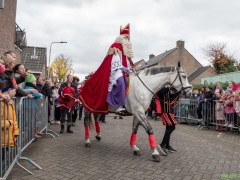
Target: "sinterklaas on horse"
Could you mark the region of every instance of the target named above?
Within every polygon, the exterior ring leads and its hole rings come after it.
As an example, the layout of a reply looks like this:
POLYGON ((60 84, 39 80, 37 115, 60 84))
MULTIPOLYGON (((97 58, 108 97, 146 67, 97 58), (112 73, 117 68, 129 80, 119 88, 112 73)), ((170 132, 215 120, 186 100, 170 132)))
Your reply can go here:
MULTIPOLYGON (((165 84, 169 84, 177 90, 182 92, 181 95, 189 96, 192 92, 192 87, 189 83, 185 72, 182 68, 179 61, 178 66, 170 66, 162 67, 158 66, 147 68, 143 70, 136 73, 130 73, 130 88, 129 92, 126 97, 126 102, 125 107, 127 111, 133 115, 133 119, 132 134, 130 140, 130 146, 132 147, 134 155, 140 155, 140 151, 136 144, 137 133, 139 125, 142 125, 146 131, 148 135, 149 142, 152 153, 153 160, 158 162, 160 161, 160 157, 152 128, 146 117, 145 113, 148 108, 152 98, 154 94, 156 94, 165 84)), ((95 114, 94 118, 97 123, 96 130, 98 130, 96 137, 99 141, 101 139, 99 122, 95 114)), ((115 112, 116 108, 109 106, 109 112, 115 112)), ((90 140, 87 138, 85 143, 87 143, 86 147, 89 147, 90 140)), ((89 117, 88 111, 87 115, 88 119, 90 119, 91 115, 89 117)), ((88 124, 84 122, 85 126, 88 124)))

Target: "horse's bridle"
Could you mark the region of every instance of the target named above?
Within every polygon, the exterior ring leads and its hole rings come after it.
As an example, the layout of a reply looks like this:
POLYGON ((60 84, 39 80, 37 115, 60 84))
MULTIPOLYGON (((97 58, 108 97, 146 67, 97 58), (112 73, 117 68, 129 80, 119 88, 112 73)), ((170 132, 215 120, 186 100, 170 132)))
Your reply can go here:
POLYGON ((180 92, 184 92, 182 95, 182 96, 186 94, 191 88, 192 90, 192 86, 188 86, 184 87, 182 81, 180 74, 179 67, 177 67, 177 75, 174 80, 170 85, 171 86, 172 86, 174 82, 175 82, 178 77, 179 77, 179 81, 180 81, 182 87, 181 88, 180 92), (190 89, 186 92, 185 93, 185 89, 190 89))
MULTIPOLYGON (((172 84, 177 80, 178 76, 181 84, 181 86, 182 86, 180 91, 183 92, 184 92, 182 96, 186 94, 191 88, 192 90, 192 86, 188 86, 184 87, 182 81, 180 74, 179 67, 177 67, 177 75, 174 80, 171 84, 170 86, 174 85, 172 84), (190 89, 186 92, 185 93, 185 89, 190 89)), ((152 92, 141 79, 136 72, 136 75, 138 78, 142 83, 149 91, 150 92, 154 95, 156 94, 152 92)))

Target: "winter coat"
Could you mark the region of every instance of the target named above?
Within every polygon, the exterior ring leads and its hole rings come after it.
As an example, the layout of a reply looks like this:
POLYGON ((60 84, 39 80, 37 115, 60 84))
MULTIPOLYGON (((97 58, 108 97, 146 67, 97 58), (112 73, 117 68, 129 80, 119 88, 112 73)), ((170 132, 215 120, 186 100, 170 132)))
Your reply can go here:
POLYGON ((42 90, 43 86, 42 84, 36 84, 36 88, 40 94, 41 92, 42 94, 42 90))
POLYGON ((204 93, 200 93, 198 97, 197 98, 197 99, 199 103, 203 103, 204 101, 204 93))
MULTIPOLYGON (((0 74, 0 79, 3 80, 8 80, 9 84, 9 86, 13 86, 12 80, 15 79, 17 84, 19 84, 23 82, 24 82, 25 79, 21 76, 17 77, 14 76, 14 72, 11 70, 6 70, 4 73, 0 74)), ((16 89, 16 95, 19 96, 26 96, 30 93, 25 92, 21 87, 18 87, 17 91, 16 89)))
POLYGON ((48 100, 48 101, 51 106, 53 104, 52 97, 52 87, 46 84, 45 84, 42 89, 42 94, 49 99, 48 100))
POLYGON ((221 101, 217 101, 215 107, 215 116, 216 120, 225 120, 225 115, 224 114, 225 108, 222 102, 221 101))
MULTIPOLYGON (((33 107, 28 107, 29 106, 28 102, 25 106, 26 106, 26 108, 33 109, 37 109, 38 107, 36 100, 34 100, 33 105, 33 107)), ((36 87, 31 83, 26 83, 25 89, 36 89, 36 87)), ((39 93, 31 93, 31 95, 32 95, 34 99, 38 99, 42 97, 43 96, 39 93)), ((27 99, 30 101, 31 101, 31 99, 27 99)))
POLYGON ((8 142, 10 142, 9 146, 16 146, 17 144, 17 142, 15 140, 15 136, 17 136, 19 135, 19 131, 18 124, 16 118, 16 114, 13 101, 11 99, 8 103, 1 102, 1 113, 2 125, 1 123, 2 132, 1 136, 2 140, 2 148, 4 148, 5 141, 4 140, 4 136, 6 139, 6 147, 8 146, 8 142), (9 120, 12 120, 13 122, 13 124, 10 124, 9 120), (7 112, 3 112, 6 110, 7 110, 7 112), (6 119, 4 119, 5 117, 6 115, 6 119), (6 109, 5 107, 6 105, 6 109), (6 128, 6 132, 5 130, 6 128))
POLYGON ((211 108, 213 104, 213 92, 211 91, 207 92, 205 92, 203 100, 203 109, 205 109, 206 110, 211 108), (204 99, 208 100, 205 102, 204 99))
POLYGON ((224 96, 223 99, 223 100, 225 107, 225 113, 227 114, 234 113, 235 112, 233 104, 234 100, 234 96, 232 95, 228 96, 224 96))

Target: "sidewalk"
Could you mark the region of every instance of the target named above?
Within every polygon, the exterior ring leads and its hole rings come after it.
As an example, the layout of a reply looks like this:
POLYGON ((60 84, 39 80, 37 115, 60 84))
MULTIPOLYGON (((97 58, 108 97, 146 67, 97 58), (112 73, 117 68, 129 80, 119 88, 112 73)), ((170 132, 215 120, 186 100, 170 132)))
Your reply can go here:
MULTIPOLYGON (((191 126, 184 124, 178 124, 171 137, 171 145, 178 151, 167 156, 161 156, 161 163, 152 162, 151 152, 148 141, 148 137, 143 128, 139 127, 137 139, 137 145, 141 152, 142 156, 134 156, 131 148, 129 145, 129 141, 132 129, 132 117, 124 117, 124 119, 113 119, 113 115, 106 117, 106 123, 101 123, 102 135, 102 140, 98 142, 95 138, 95 132, 90 132, 92 147, 86 149, 84 141, 84 131, 83 120, 76 122, 76 126, 72 128, 73 134, 63 133, 59 137, 53 138, 47 135, 32 144, 24 151, 23 156, 30 158, 44 169, 38 170, 28 162, 24 161, 19 161, 19 163, 30 170, 35 174, 31 175, 15 165, 7 180, 69 180, 99 180, 108 179, 115 180, 147 179, 191 180, 206 179, 210 180, 225 179, 219 177, 219 174, 240 174, 240 135, 230 132, 220 134, 213 130, 205 130, 197 131, 195 126, 191 126)), ((157 143, 161 142, 165 128, 160 121, 149 120, 153 128, 157 143)), ((60 125, 51 125, 49 128, 59 133, 60 125)))

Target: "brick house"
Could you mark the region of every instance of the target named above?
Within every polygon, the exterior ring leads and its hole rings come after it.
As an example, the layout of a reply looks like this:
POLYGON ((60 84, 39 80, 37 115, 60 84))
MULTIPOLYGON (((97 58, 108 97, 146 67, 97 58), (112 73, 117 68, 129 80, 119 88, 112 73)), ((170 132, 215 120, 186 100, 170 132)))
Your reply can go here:
POLYGON ((138 69, 144 64, 145 64, 145 60, 143 59, 134 63, 135 68, 138 69))
POLYGON ((30 52, 28 46, 27 48, 26 32, 21 29, 16 23, 16 18, 17 0, 5 0, 3 4, 4 4, 3 8, 1 9, 0 7, 0 55, 4 54, 4 52, 11 50, 15 52, 16 54, 17 59, 16 64, 21 63, 25 66, 31 69, 33 72, 37 72, 41 71, 41 76, 45 78, 46 76, 46 58, 47 48, 43 48, 37 48, 37 53, 39 49, 40 49, 41 52, 38 58, 43 58, 36 61, 31 61, 33 56, 33 47, 30 47, 31 50, 32 48, 32 52, 30 52), (42 54, 46 54, 43 57, 42 54), (41 65, 43 67, 38 67, 41 65), (28 52, 23 52, 26 51, 28 52), (28 58, 30 59, 25 59, 28 58))
POLYGON ((3 9, 0 9, 0 52, 1 56, 5 52, 9 50, 15 51, 17 59, 17 63, 20 63, 21 55, 21 49, 16 45, 15 44, 15 37, 16 23, 15 25, 16 14, 17 0, 6 0, 8 1, 4 1, 4 5, 3 9))
POLYGON ((138 70, 142 70, 142 69, 154 66, 177 66, 179 59, 183 68, 186 72, 188 76, 189 82, 192 84, 200 84, 200 77, 205 76, 214 75, 214 73, 209 66, 205 67, 204 67, 186 50, 184 46, 184 41, 180 40, 176 42, 176 47, 172 49, 168 50, 167 50, 163 53, 156 56, 152 54, 149 55, 149 60, 144 64, 143 64, 136 69, 138 70))

